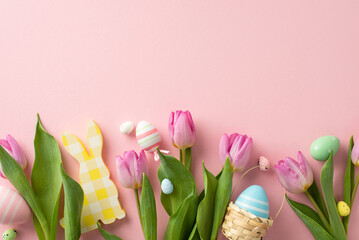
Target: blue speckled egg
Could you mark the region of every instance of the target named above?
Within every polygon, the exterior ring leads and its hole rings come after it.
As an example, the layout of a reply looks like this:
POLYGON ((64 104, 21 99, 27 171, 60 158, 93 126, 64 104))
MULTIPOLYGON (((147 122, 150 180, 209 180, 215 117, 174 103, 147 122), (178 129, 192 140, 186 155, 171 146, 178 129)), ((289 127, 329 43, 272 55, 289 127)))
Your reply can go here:
POLYGON ((236 205, 245 210, 259 217, 268 219, 269 214, 269 205, 267 195, 265 191, 261 186, 257 185, 252 185, 243 191, 239 196, 235 202, 236 205))
POLYGON ((161 185, 162 192, 165 194, 171 194, 173 191, 173 186, 172 182, 168 179, 166 178, 162 180, 161 185))

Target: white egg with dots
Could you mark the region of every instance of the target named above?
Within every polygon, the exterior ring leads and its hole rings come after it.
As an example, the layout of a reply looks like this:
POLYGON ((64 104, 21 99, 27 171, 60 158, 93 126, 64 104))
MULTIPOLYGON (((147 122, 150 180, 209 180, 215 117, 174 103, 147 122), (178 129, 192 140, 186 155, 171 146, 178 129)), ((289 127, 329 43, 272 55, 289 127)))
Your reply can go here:
POLYGON ((122 123, 120 127, 121 134, 122 132, 125 135, 127 135, 131 133, 134 128, 134 126, 133 122, 129 121, 125 121, 127 122, 122 123))

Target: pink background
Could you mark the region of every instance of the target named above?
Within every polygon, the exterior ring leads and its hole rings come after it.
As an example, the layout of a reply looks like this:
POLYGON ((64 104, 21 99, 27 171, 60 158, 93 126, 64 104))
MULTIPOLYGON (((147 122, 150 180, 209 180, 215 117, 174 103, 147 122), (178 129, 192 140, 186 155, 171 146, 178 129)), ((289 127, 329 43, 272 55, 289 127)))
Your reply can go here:
MULTIPOLYGON (((178 109, 191 110, 197 129, 197 142, 193 149, 193 170, 199 191, 203 188, 201 162, 205 162, 210 171, 217 173, 221 167, 218 158, 218 143, 222 133, 243 132, 254 138, 254 149, 251 166, 255 165, 259 155, 267 156, 273 164, 287 155, 295 157, 298 150, 302 150, 313 168, 318 181, 322 163, 311 159, 309 152, 310 143, 319 136, 331 134, 338 136, 343 143, 335 159, 335 192, 338 200, 342 199, 342 181, 346 159, 347 143, 351 134, 359 135, 358 89, 359 85, 359 1, 290 1, 286 0, 256 1, 61 1, 0 1, 0 60, 1 100, 0 138, 10 133, 21 143, 30 163, 26 172, 29 177, 34 154, 33 142, 36 120, 36 113, 40 113, 44 126, 60 143, 65 167, 74 179, 78 178, 77 163, 64 149, 60 140, 63 131, 73 132, 85 142, 87 125, 92 118, 100 125, 104 138, 103 155, 120 193, 119 199, 128 216, 104 228, 126 239, 142 239, 133 192, 120 186, 116 176, 114 156, 130 149, 139 150, 135 137, 121 135, 119 125, 126 120, 138 121, 145 120, 152 122, 160 131, 163 139, 162 148, 170 150, 177 157, 178 153, 171 145, 167 129, 167 123, 170 112, 178 109)), ((308 231, 285 202, 283 210, 268 233, 266 239, 313 239, 308 231)), ((279 207, 282 199, 282 189, 273 173, 251 172, 235 191, 234 200, 241 191, 251 184, 260 184, 266 189, 270 202, 272 217, 279 207)), ((156 195, 158 218, 158 238, 162 239, 168 218, 159 201, 160 189, 156 173, 159 162, 153 162, 149 154, 150 178, 156 195)), ((359 234, 359 229, 354 227, 359 223, 359 197, 357 197, 350 224, 349 239, 359 234)), ((34 228, 31 222, 18 227, 20 239, 36 239, 34 228)), ((96 230, 83 235, 82 239, 100 239, 100 233, 96 230)), ((304 195, 292 196, 296 199, 307 203, 304 195)), ((64 232, 59 226, 58 237, 63 240, 64 232)), ((7 185, 7 180, 1 180, 0 185, 7 185)), ((0 226, 0 233, 8 227, 0 226)))

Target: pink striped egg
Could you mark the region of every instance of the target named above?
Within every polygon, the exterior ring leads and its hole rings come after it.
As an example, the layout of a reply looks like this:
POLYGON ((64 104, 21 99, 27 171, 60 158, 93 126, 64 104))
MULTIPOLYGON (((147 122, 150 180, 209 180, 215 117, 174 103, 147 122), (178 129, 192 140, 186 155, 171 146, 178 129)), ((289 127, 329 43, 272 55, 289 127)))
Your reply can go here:
POLYGON ((30 220, 32 215, 30 208, 27 203, 20 194, 16 191, 8 187, 0 186, 0 224, 9 225, 16 225, 24 223, 30 220))
POLYGON ((141 121, 137 124, 136 131, 136 137, 140 147, 146 151, 151 152, 155 151, 158 146, 159 146, 161 142, 161 138, 159 133, 157 129, 150 123, 146 121, 141 121))

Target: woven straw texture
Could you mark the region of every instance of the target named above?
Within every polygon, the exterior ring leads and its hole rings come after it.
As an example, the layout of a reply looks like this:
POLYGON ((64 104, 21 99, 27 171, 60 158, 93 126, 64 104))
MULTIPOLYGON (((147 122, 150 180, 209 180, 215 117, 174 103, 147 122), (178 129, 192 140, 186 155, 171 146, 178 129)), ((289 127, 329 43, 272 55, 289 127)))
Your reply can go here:
POLYGON ((259 240, 264 237, 267 230, 273 223, 273 219, 266 219, 258 217, 253 214, 248 212, 245 210, 240 208, 231 201, 228 207, 226 215, 224 221, 222 225, 222 233, 229 239, 233 240, 237 240, 242 239, 259 240))

